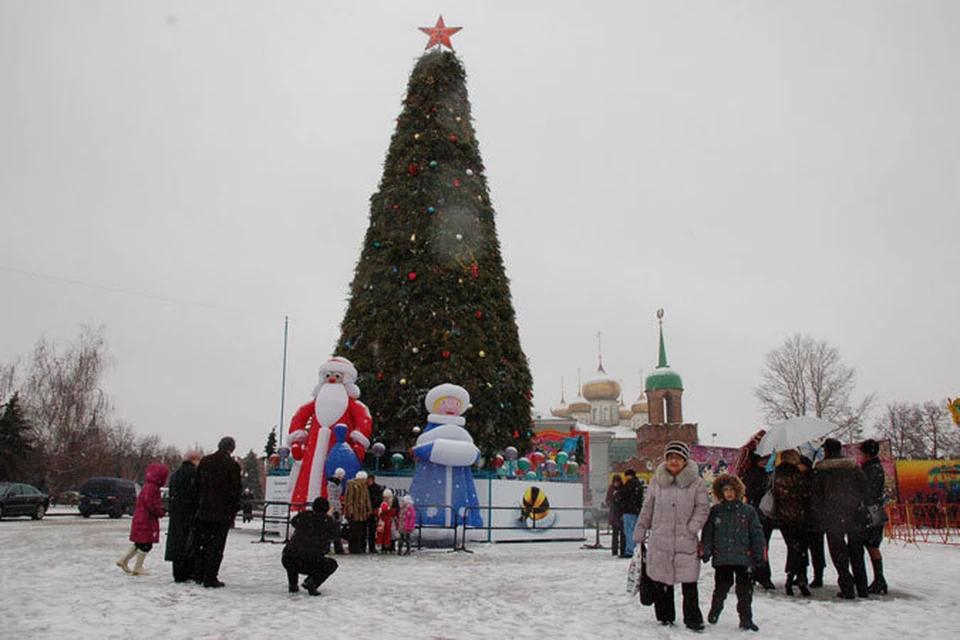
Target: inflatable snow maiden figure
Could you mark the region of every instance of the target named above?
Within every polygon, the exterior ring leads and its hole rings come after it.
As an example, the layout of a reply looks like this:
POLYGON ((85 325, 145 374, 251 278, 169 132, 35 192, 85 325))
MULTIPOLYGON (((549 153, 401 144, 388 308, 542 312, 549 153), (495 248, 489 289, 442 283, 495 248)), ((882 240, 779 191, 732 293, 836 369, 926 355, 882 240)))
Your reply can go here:
POLYGON ((445 526, 452 525, 450 509, 441 505, 450 505, 462 518, 466 515, 466 525, 479 528, 483 524, 471 468, 479 459, 480 451, 474 444, 473 439, 464 427, 465 421, 461 414, 470 408, 468 392, 460 386, 446 383, 430 389, 424 402, 429 413, 428 420, 412 451, 417 464, 410 491, 420 512, 423 524, 445 526))
POLYGON ((314 400, 301 406, 291 420, 288 439, 295 462, 291 471, 290 482, 291 492, 290 503, 310 505, 316 497, 328 497, 324 471, 327 455, 334 443, 332 428, 339 423, 346 425, 348 432, 345 440, 357 457, 358 467, 362 464, 372 431, 372 419, 368 407, 358 400, 360 391, 356 384, 357 371, 349 360, 334 356, 319 369, 319 383, 314 390, 314 400))

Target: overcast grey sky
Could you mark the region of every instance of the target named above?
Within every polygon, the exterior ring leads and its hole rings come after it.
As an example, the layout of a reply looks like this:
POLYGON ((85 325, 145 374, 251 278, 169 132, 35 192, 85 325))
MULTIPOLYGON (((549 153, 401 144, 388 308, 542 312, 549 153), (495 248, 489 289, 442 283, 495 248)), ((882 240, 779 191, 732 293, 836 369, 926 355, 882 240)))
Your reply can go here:
POLYGON ((104 383, 118 417, 181 448, 195 442, 212 449, 221 433, 236 434, 239 450, 260 449, 279 418, 284 314, 290 314, 286 422, 315 384, 317 367, 332 354, 368 217, 368 198, 375 191, 411 68, 427 41, 418 26, 432 26, 442 12, 468 75, 468 89, 524 347, 533 369, 537 410, 559 405, 562 377, 568 402, 575 396, 578 367, 585 381, 595 375, 599 330, 608 376, 622 380, 628 406, 657 360, 656 308, 664 306, 668 359, 685 380, 684 417, 700 424, 701 440, 736 446, 762 425, 753 392, 766 352, 797 330, 834 345, 858 375, 857 396, 876 391, 880 404, 960 395, 958 206, 960 202, 960 98, 958 87, 960 3, 925 1, 579 2, 253 1, 0 1, 0 363, 29 353, 41 335, 67 344, 83 325, 104 325, 115 366, 104 383))

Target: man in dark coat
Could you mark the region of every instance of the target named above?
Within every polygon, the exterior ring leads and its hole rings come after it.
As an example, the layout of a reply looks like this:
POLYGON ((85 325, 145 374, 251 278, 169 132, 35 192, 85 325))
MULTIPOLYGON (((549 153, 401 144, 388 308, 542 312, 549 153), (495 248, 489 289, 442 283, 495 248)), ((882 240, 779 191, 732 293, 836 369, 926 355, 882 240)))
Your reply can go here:
POLYGON ((869 596, 863 553, 863 521, 860 508, 868 499, 868 489, 866 476, 853 459, 842 457, 841 442, 829 437, 824 443, 824 459, 814 467, 812 490, 812 507, 819 525, 825 533, 830 556, 838 573, 839 597, 846 599, 869 596))
POLYGON ((196 479, 196 466, 201 457, 199 452, 192 450, 187 452, 181 465, 169 479, 169 520, 165 553, 165 560, 173 563, 173 575, 175 582, 183 582, 193 578, 193 560, 191 554, 187 553, 189 539, 193 524, 198 502, 196 479))
POLYGON ((329 535, 332 519, 328 513, 330 509, 329 501, 325 498, 319 497, 314 500, 311 510, 302 511, 293 517, 290 523, 294 530, 282 553, 282 563, 288 574, 288 592, 293 593, 299 592, 298 581, 300 573, 308 575, 303 585, 311 596, 319 596, 318 587, 338 569, 338 563, 334 559, 326 557, 329 541, 329 535))
POLYGON ((371 507, 371 511, 367 519, 366 536, 367 547, 370 554, 377 554, 376 541, 376 536, 378 520, 378 510, 383 499, 384 487, 375 482, 375 475, 371 473, 367 477, 367 487, 369 494, 371 507))
POLYGON ((632 557, 635 551, 636 543, 633 538, 632 533, 636 525, 637 519, 642 507, 644 489, 633 469, 627 469, 624 473, 624 483, 618 492, 618 501, 621 509, 623 530, 625 531, 626 545, 621 557, 632 557))
POLYGON ((232 457, 236 441, 230 436, 220 439, 217 452, 204 457, 200 462, 197 471, 197 480, 199 501, 194 529, 197 568, 195 580, 209 588, 223 587, 224 583, 219 580, 218 576, 228 533, 236 514, 241 509, 241 467, 232 457))

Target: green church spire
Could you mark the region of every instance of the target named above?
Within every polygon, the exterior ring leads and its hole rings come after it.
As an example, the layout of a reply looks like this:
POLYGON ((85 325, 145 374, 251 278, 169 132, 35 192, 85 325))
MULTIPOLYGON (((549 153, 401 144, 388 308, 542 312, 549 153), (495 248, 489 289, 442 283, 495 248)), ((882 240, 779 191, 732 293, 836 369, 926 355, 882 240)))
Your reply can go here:
POLYGON ((657 310, 657 316, 659 324, 659 353, 658 366, 650 376, 648 376, 645 382, 645 391, 652 391, 662 389, 684 389, 680 375, 671 369, 667 362, 665 343, 663 335, 662 320, 665 311, 662 308, 657 310))
POLYGON ((665 368, 669 366, 667 362, 665 346, 663 334, 663 326, 662 318, 664 314, 664 310, 662 308, 658 309, 657 314, 659 325, 659 357, 658 368, 665 368))

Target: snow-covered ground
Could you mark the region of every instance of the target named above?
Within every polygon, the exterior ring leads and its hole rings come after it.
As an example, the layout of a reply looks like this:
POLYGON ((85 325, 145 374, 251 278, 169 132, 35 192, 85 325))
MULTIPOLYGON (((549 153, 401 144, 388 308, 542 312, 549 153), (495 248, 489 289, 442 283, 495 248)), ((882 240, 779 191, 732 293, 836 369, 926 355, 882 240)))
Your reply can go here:
MULTIPOLYGON (((228 638, 314 637, 333 638, 680 638, 694 635, 680 625, 669 630, 657 626, 652 611, 624 593, 628 561, 611 557, 609 550, 584 549, 580 542, 489 544, 467 544, 474 553, 422 550, 407 556, 337 556, 340 568, 321 589, 322 597, 288 593, 280 561, 281 545, 259 543, 259 526, 241 525, 231 532, 220 576, 228 586, 215 590, 173 582, 161 543, 146 559, 151 576, 128 576, 113 564, 128 547, 129 521, 66 516, 34 521, 25 519, 0 521, 0 636, 8 638, 228 638)), ((835 572, 827 568, 828 585, 808 599, 783 594, 783 572, 776 570, 777 594, 756 593, 754 612, 763 637, 877 638, 956 637, 960 630, 960 546, 887 544, 883 546, 891 595, 847 602, 835 600, 835 572)), ((718 626, 708 626, 706 637, 744 638, 738 627, 733 593, 718 626)), ((705 566, 700 583, 701 605, 705 612, 713 585, 713 570, 705 566)), ((770 548, 775 569, 782 568, 785 549, 776 532, 770 548)))

